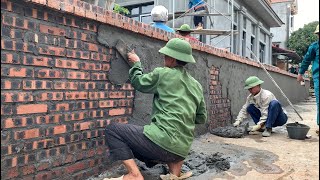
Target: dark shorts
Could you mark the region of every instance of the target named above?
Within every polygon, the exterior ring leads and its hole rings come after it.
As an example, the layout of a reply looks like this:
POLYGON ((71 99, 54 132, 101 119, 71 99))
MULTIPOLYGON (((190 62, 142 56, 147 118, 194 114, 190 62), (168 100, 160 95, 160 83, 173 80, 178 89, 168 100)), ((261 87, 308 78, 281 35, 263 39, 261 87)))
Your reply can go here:
MULTIPOLYGON (((202 23, 202 27, 204 25, 204 21, 203 23, 204 19, 203 21, 204 17, 205 16, 194 16, 194 25, 197 27, 199 23, 202 23)), ((199 11, 206 10, 205 7, 200 7, 202 8, 198 8, 196 11, 195 9, 195 12, 199 11)))
POLYGON ((182 157, 167 151, 151 141, 143 133, 143 127, 130 124, 112 123, 106 127, 105 132, 105 136, 106 144, 109 148, 111 162, 115 162, 115 161, 132 159, 136 158, 141 161, 146 163, 147 167, 152 167, 158 163, 179 162, 185 159, 182 157))

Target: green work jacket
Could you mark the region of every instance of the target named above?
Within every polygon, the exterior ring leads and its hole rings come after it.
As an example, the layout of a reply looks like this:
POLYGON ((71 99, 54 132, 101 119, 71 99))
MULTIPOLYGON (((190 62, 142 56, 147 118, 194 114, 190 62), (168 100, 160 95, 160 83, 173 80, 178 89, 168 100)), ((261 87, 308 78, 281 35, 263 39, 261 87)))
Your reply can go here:
POLYGON ((194 79, 183 67, 170 68, 164 67, 155 69, 151 72, 147 74, 143 74, 142 68, 140 62, 136 62, 129 71, 129 77, 132 84, 135 89, 141 92, 154 94, 151 124, 144 126, 144 133, 151 141, 170 152, 185 158, 188 154, 194 138, 194 134, 195 124, 204 124, 207 119, 207 113, 202 88, 199 82, 194 79))

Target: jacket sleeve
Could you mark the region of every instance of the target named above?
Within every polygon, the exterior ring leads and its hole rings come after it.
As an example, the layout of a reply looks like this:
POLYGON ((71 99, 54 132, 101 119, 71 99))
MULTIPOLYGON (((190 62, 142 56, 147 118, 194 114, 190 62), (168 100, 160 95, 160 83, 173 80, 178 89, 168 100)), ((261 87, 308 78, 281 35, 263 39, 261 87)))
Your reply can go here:
POLYGON ((315 59, 316 53, 314 50, 314 48, 313 44, 309 46, 307 53, 306 53, 302 62, 301 65, 299 72, 299 74, 304 74, 305 72, 308 68, 312 61, 315 59))
POLYGON ((147 74, 143 74, 142 68, 141 66, 141 62, 135 62, 133 66, 129 71, 129 78, 133 87, 137 90, 144 93, 154 93, 156 92, 160 77, 159 70, 160 69, 155 69, 154 71, 147 74))
POLYGON ((207 120, 207 115, 206 104, 204 100, 204 97, 202 97, 199 107, 197 108, 196 117, 195 123, 198 124, 204 124, 207 120))
POLYGON ((246 102, 243 106, 238 115, 236 119, 236 121, 238 121, 242 122, 243 120, 243 119, 247 118, 248 115, 247 110, 247 109, 249 105, 249 97, 251 96, 248 96, 246 102))

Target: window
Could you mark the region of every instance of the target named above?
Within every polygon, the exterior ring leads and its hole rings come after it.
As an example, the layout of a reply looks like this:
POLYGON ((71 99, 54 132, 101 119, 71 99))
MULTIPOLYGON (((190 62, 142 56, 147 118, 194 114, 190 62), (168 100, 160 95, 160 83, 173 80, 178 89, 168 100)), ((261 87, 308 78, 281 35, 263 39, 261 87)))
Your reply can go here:
POLYGON ((259 50, 260 54, 259 52, 260 56, 259 58, 261 63, 264 63, 265 61, 265 44, 261 42, 260 43, 259 50))
POLYGON ((247 49, 246 42, 246 31, 243 31, 242 40, 242 56, 245 57, 246 55, 246 47, 247 49))
POLYGON ((253 60, 254 59, 253 52, 254 54, 255 42, 255 37, 253 36, 251 36, 251 41, 249 42, 251 42, 250 47, 251 53, 250 51, 250 56, 253 60))
POLYGON ((130 15, 127 16, 129 17, 136 20, 144 23, 149 24, 152 22, 151 17, 151 10, 153 9, 154 5, 154 3, 153 2, 149 3, 141 4, 125 7, 130 11, 130 15))

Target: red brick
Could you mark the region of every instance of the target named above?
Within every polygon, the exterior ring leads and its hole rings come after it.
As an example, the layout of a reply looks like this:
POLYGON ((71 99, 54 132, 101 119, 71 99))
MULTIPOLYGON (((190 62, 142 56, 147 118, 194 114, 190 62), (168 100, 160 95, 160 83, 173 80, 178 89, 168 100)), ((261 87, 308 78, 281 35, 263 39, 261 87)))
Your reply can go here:
POLYGON ((43 113, 47 112, 48 106, 47 108, 47 104, 28 104, 26 105, 18 105, 17 110, 17 114, 30 114, 39 113, 43 113))
POLYGON ((60 8, 62 9, 60 10, 71 13, 76 13, 75 10, 75 6, 74 6, 71 4, 63 2, 61 2, 60 8))
POLYGON ((14 54, 10 53, 5 53, 7 54, 1 54, 1 63, 10 64, 20 64, 20 60, 19 55, 14 54))
POLYGON ((46 69, 42 69, 38 71, 36 75, 36 77, 41 78, 64 78, 64 74, 63 71, 56 70, 46 69))
POLYGON ((24 80, 22 84, 22 88, 26 90, 45 89, 51 89, 52 87, 52 82, 50 81, 34 80, 24 80))
POLYGON ((96 20, 97 18, 97 14, 90 10, 86 10, 85 13, 85 17, 86 17, 90 19, 96 20))
POLYGON ((112 100, 107 100, 103 101, 99 101, 99 107, 102 108, 110 107, 114 107, 114 101, 112 100))
POLYGON ((98 71, 102 70, 101 64, 91 63, 85 62, 81 62, 80 65, 80 69, 85 70, 94 70, 98 71))
POLYGON ((10 179, 15 178, 19 176, 19 172, 17 167, 13 167, 15 168, 11 168, 7 169, 7 172, 3 174, 1 173, 2 178, 3 176, 7 178, 5 179, 10 179))
POLYGON ((47 0, 47 6, 54 9, 59 10, 60 10, 60 6, 61 4, 60 0, 47 0))
POLYGON ((74 14, 80 16, 81 17, 85 17, 85 10, 83 8, 77 7, 75 5, 74 10, 74 14))
POLYGON ((46 5, 46 0, 30 0, 33 2, 39 4, 46 5))
POLYGON ((107 93, 105 92, 89 92, 89 99, 103 99, 108 97, 107 93))
POLYGON ((36 118, 36 123, 39 124, 55 124, 60 123, 59 117, 60 119, 61 114, 56 114, 54 115, 38 116, 36 118))
POLYGON ((46 171, 44 172, 40 172, 36 174, 35 179, 36 180, 42 180, 49 179, 53 179, 52 176, 52 172, 50 171, 46 171))
POLYGON ((91 125, 92 127, 92 122, 84 122, 82 123, 75 123, 74 126, 74 131, 80 130, 81 131, 85 130, 90 129, 91 125))
POLYGON ((34 74, 33 70, 25 68, 11 68, 10 67, 8 76, 11 77, 33 77, 33 72, 34 74))
POLYGON ((88 97, 88 93, 86 92, 65 92, 66 101, 67 100, 74 100, 83 99, 87 99, 88 97))
POLYGON ((126 97, 126 93, 124 92, 109 92, 109 98, 125 98, 126 97))
POLYGON ((79 63, 77 61, 62 59, 56 59, 56 64, 55 62, 56 67, 62 68, 75 69, 79 69, 79 63))
POLYGON ((66 34, 65 30, 57 27, 48 26, 43 24, 40 24, 40 31, 41 33, 50 34, 58 36, 65 36, 66 34))
POLYGON ((35 167, 32 165, 28 165, 21 168, 22 175, 26 175, 31 174, 35 172, 35 167))
POLYGON ((126 110, 124 109, 126 108, 119 108, 117 109, 113 109, 109 110, 109 115, 111 116, 124 115, 126 110))
POLYGON ((109 62, 110 61, 110 57, 104 54, 93 52, 91 52, 91 59, 94 60, 108 61, 109 62))
POLYGON ((20 89, 21 87, 21 80, 15 80, 17 79, 13 80, 14 79, 10 80, 7 80, 1 79, 1 89, 20 89))
POLYGON ((46 101, 50 100, 52 101, 63 100, 63 92, 43 92, 45 93, 40 93, 35 96, 36 101, 46 101))
POLYGON ((32 93, 28 92, 29 93, 23 92, 11 92, 9 93, 1 93, 1 96, 5 97, 4 98, 4 102, 28 102, 33 101, 33 98, 32 93))
POLYGON ((64 89, 73 90, 77 90, 79 85, 79 83, 77 82, 54 82, 54 89, 64 89))
POLYGON ((52 58, 37 56, 24 56, 23 59, 23 64, 27 65, 38 66, 43 66, 48 67, 52 66, 53 63, 51 62, 53 61, 52 58))
POLYGON ((60 56, 64 56, 66 55, 66 51, 65 48, 56 47, 52 46, 42 46, 38 48, 38 52, 41 54, 50 55, 60 56))
POLYGON ((53 133, 54 135, 61 134, 67 132, 67 128, 66 125, 61 125, 59 126, 55 126, 53 129, 53 133))
POLYGON ((92 73, 92 80, 103 80, 103 81, 107 80, 107 76, 106 73, 92 73))
POLYGON ((70 79, 76 79, 89 80, 90 78, 90 73, 86 72, 85 72, 69 71, 67 74, 67 78, 70 79))
POLYGON ((72 174, 79 171, 84 169, 86 168, 86 164, 83 162, 80 162, 73 164, 69 166, 65 167, 66 173, 71 174, 72 174))
POLYGON ((23 139, 29 139, 39 137, 40 133, 39 129, 26 129, 28 130, 20 131, 16 131, 15 134, 15 139, 17 139, 17 140, 22 138, 23 139), (22 132, 23 136, 24 137, 19 137, 22 135, 20 135, 22 132))

